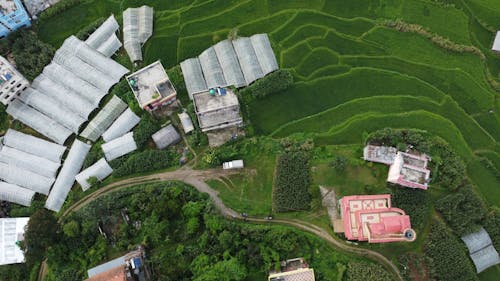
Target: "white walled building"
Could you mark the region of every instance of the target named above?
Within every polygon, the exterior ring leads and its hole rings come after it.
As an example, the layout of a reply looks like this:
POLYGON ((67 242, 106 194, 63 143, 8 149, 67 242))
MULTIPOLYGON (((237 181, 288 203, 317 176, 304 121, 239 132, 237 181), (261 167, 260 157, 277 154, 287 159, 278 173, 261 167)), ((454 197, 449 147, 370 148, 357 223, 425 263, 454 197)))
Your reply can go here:
POLYGON ((29 86, 29 81, 20 74, 11 63, 7 61, 4 57, 0 56, 0 102, 7 105, 17 97, 18 97, 21 92, 29 86))

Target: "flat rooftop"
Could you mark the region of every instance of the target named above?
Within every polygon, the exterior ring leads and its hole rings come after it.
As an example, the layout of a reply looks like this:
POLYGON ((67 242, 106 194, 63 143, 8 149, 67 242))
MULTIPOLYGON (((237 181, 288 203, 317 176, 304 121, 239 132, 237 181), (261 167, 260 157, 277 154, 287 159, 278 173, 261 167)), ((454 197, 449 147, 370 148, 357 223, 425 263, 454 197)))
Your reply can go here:
POLYGON ((377 162, 385 164, 391 164, 393 163, 397 153, 397 149, 393 147, 381 146, 367 145, 364 149, 364 160, 368 161, 377 162))
POLYGON ((133 92, 137 100, 142 107, 146 106, 157 101, 172 97, 176 95, 176 91, 160 61, 157 61, 149 65, 126 77, 133 92))
POLYGON ((14 12, 18 9, 16 4, 14 0, 0 0, 0 13, 3 15, 8 15, 14 12))
POLYGON ((428 159, 429 159, 425 154, 421 155, 410 154, 408 153, 398 152, 398 153, 393 163, 390 167, 388 175, 388 181, 392 183, 398 184, 402 186, 413 188, 417 188, 426 190, 428 188, 428 184, 430 177, 430 171, 427 167, 428 159))
POLYGON ((203 92, 193 95, 197 112, 202 113, 216 110, 233 106, 239 106, 239 102, 237 96, 229 89, 225 88, 227 93, 224 95, 214 94, 216 95, 211 95, 209 91, 203 92))
POLYGON ((222 94, 216 93, 212 95, 209 91, 195 94, 193 96, 194 105, 200 126, 203 132, 217 129, 221 129, 241 124, 243 120, 240 114, 239 102, 237 96, 229 89, 225 89, 226 93, 222 94))

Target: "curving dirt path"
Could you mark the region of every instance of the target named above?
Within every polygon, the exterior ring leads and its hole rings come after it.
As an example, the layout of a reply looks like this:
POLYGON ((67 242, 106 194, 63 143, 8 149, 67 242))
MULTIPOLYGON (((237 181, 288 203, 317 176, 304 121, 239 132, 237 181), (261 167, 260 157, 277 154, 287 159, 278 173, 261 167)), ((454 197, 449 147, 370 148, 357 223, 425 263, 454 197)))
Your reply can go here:
POLYGON ((398 280, 403 281, 402 277, 397 266, 384 256, 378 252, 362 248, 353 247, 348 245, 343 241, 334 237, 325 230, 313 224, 307 222, 291 219, 280 219, 268 220, 260 218, 244 217, 239 213, 227 207, 219 197, 219 192, 213 189, 203 181, 207 180, 238 173, 238 170, 224 170, 220 169, 198 170, 194 170, 188 167, 184 167, 178 170, 145 176, 141 176, 122 180, 108 185, 101 188, 81 199, 64 211, 59 220, 80 209, 94 200, 108 193, 135 185, 140 184, 175 180, 182 181, 194 187, 199 191, 208 194, 216 208, 220 211, 223 216, 229 219, 234 219, 258 223, 272 223, 292 226, 304 231, 310 232, 327 242, 332 246, 343 251, 371 259, 382 264, 398 280))

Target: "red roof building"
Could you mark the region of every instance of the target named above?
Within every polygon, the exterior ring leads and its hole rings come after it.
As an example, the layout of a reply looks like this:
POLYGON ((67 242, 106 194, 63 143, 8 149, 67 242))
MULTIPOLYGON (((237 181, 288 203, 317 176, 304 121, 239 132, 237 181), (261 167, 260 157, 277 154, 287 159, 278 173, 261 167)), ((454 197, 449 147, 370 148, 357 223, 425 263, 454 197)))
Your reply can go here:
POLYGON ((370 243, 379 243, 403 241, 410 242, 416 239, 415 231, 411 228, 410 217, 402 210, 391 206, 391 194, 382 194, 380 195, 364 195, 344 196, 340 201, 341 214, 343 225, 343 232, 348 240, 368 241, 370 243))

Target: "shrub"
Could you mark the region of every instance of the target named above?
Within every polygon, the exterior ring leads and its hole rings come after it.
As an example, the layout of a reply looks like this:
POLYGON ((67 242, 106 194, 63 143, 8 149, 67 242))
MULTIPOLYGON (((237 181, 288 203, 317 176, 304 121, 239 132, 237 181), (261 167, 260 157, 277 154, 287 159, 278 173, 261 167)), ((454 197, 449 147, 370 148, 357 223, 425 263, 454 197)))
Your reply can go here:
POLYGON ((97 19, 79 31, 74 35, 79 39, 83 41, 87 39, 91 33, 95 31, 106 19, 107 18, 102 17, 97 19))
POLYGON ((413 228, 419 228, 423 226, 425 221, 428 217, 430 208, 430 197, 428 192, 424 190, 412 189, 406 188, 396 187, 392 195, 393 200, 395 207, 402 209, 410 216, 413 228))
POLYGON ((340 172, 345 170, 346 167, 348 163, 348 159, 346 157, 342 156, 335 156, 333 161, 331 161, 330 166, 334 168, 335 170, 340 172))
POLYGON ((184 77, 181 70, 180 65, 177 65, 167 70, 167 74, 168 74, 170 80, 175 87, 177 92, 177 97, 184 106, 185 106, 191 102, 188 94, 184 79, 184 77))
POLYGON ((392 276, 380 266, 375 264, 362 262, 349 262, 347 266, 346 276, 345 280, 348 281, 368 280, 375 281, 381 281, 392 280, 392 276))
POLYGON ((63 1, 60 1, 44 11, 39 15, 38 20, 38 24, 43 21, 48 19, 54 16, 62 13, 70 8, 75 6, 83 2, 85 0, 67 0, 63 1))
POLYGON ((152 116, 145 114, 141 119, 139 123, 134 130, 134 139, 139 149, 143 148, 147 143, 151 136, 160 129, 160 125, 152 116))
POLYGON ((36 34, 26 29, 22 29, 10 35, 8 39, 12 41, 12 53, 16 63, 16 67, 27 79, 32 80, 40 74, 45 66, 50 63, 55 52, 54 47, 39 40, 36 34))
POLYGON ((303 152, 290 152, 279 156, 277 163, 275 179, 273 191, 273 209, 278 212, 283 212, 310 209, 311 197, 308 190, 310 184, 309 163, 307 154, 303 152))
POLYGON ((453 236, 444 224, 438 220, 434 220, 431 225, 430 232, 424 246, 425 254, 433 260, 428 264, 431 269, 433 280, 452 281, 469 281, 478 280, 477 276, 473 268, 466 252, 465 246, 457 237, 453 236))
POLYGON ((174 164, 173 158, 171 152, 164 150, 160 151, 156 150, 147 150, 130 156, 114 170, 114 175, 117 177, 125 176, 126 175, 140 173, 149 172, 169 167, 174 164))
POLYGON ((251 85, 245 88, 238 92, 241 99, 246 103, 248 103, 257 98, 262 98, 270 94, 280 92, 285 90, 289 88, 293 85, 293 75, 287 70, 279 69, 261 79, 256 81, 251 85))
POLYGON ((0 131, 2 131, 7 129, 9 124, 8 123, 8 116, 6 112, 6 106, 2 103, 0 103, 0 131))

